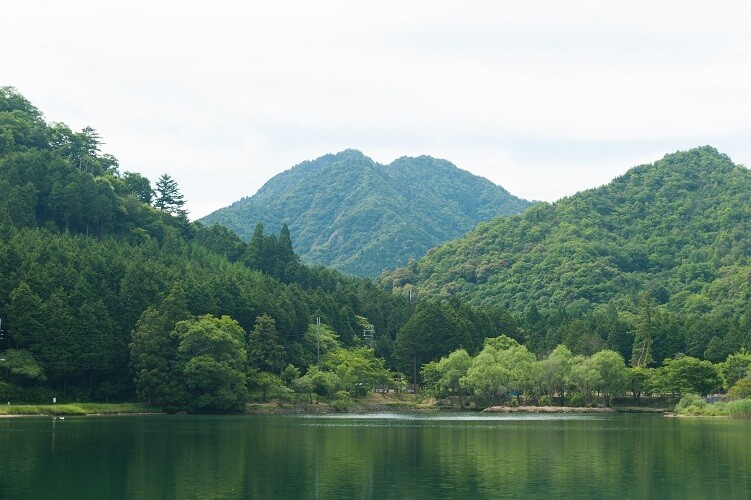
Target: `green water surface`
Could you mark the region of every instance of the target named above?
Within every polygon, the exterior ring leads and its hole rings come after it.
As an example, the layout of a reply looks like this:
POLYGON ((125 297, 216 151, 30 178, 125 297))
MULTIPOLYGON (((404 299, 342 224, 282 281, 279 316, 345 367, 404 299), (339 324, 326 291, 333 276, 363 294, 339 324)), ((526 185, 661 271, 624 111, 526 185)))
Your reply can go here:
POLYGON ((258 498, 262 499, 435 498, 751 498, 751 422, 722 419, 669 418, 649 415, 497 415, 424 413, 323 416, 160 416, 66 417, 63 421, 49 417, 0 419, 0 498, 62 499, 69 498, 258 498))

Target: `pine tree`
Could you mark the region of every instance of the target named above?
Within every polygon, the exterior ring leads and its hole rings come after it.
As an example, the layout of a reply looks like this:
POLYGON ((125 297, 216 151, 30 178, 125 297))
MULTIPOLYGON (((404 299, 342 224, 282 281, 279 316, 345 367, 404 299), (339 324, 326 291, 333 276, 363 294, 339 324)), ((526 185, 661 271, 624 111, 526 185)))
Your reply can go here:
POLYGON ((184 197, 180 192, 177 182, 165 173, 160 176, 156 183, 156 197, 154 202, 154 206, 163 212, 180 217, 187 217, 187 212, 182 208, 185 203, 184 197))

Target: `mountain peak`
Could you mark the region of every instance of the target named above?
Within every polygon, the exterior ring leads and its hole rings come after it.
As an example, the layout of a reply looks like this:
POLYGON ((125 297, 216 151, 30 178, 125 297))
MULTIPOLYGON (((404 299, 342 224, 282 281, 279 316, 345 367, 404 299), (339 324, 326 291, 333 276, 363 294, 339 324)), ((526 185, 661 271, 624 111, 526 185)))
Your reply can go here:
POLYGON ((415 158, 403 157, 386 166, 378 164, 358 150, 348 149, 338 153, 321 156, 315 160, 304 162, 272 178, 254 195, 209 215, 202 220, 209 223, 218 222, 232 229, 245 239, 249 238, 257 222, 262 222, 271 231, 276 231, 285 222, 291 231, 296 252, 306 261, 331 266, 348 273, 375 277, 383 270, 406 264, 408 259, 422 256, 430 247, 466 232, 479 222, 498 215, 509 215, 524 210, 530 203, 512 196, 501 187, 458 168, 449 162, 425 156, 415 158))
POLYGON ((595 305, 615 301, 628 306, 638 290, 659 290, 661 299, 673 308, 705 307, 716 293, 728 293, 731 283, 713 284, 714 280, 732 276, 731 268, 751 265, 751 234, 749 230, 751 174, 710 145, 670 154, 651 164, 635 167, 606 185, 578 193, 551 204, 541 204, 516 217, 493 219, 462 237, 437 247, 408 270, 398 270, 383 278, 383 283, 396 289, 407 284, 416 285, 423 296, 453 296, 479 305, 497 304, 520 312, 532 304, 546 311, 565 309, 588 310, 595 305))

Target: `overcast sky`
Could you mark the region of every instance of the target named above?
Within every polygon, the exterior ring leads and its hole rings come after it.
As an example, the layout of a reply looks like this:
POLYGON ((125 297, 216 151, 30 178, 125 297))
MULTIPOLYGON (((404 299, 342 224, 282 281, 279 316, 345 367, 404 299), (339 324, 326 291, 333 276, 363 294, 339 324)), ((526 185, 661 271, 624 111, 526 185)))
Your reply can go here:
POLYGON ((0 10, 0 85, 13 85, 44 113, 48 121, 63 121, 75 129, 93 126, 105 140, 104 151, 119 158, 122 171, 138 171, 153 180, 165 171, 178 181, 193 219, 254 193, 268 178, 302 161, 347 148, 357 148, 380 163, 388 163, 401 156, 432 155, 487 178, 520 197, 551 201, 606 182, 637 164, 655 161, 667 153, 710 143, 739 163, 751 165, 751 1, 632 1, 376 1, 182 1, 28 0, 4 3, 0 10))

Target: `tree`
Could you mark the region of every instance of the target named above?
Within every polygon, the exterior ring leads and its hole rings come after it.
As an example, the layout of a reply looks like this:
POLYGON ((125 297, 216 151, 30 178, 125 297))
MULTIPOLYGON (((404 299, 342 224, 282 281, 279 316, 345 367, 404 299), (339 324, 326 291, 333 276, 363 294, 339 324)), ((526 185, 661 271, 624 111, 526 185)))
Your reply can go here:
POLYGON ((187 217, 187 212, 182 208, 185 203, 184 197, 180 192, 177 182, 165 173, 160 176, 156 183, 156 197, 154 201, 154 206, 164 212, 182 218, 187 217))
POLYGON ((284 349, 279 342, 275 326, 275 320, 266 314, 256 317, 254 328, 249 337, 248 344, 248 359, 251 367, 268 372, 278 373, 282 370, 284 359, 284 349))
POLYGON ((728 390, 727 394, 729 399, 733 400, 740 399, 751 399, 751 379, 747 378, 743 378, 736 381, 734 385, 728 390))
POLYGON ((638 325, 634 341, 631 363, 632 366, 639 366, 646 367, 653 362, 652 351, 653 334, 654 312, 654 306, 652 298, 649 292, 643 292, 639 297, 640 315, 638 319, 638 325))
POLYGON ((283 371, 281 375, 282 380, 287 386, 291 385, 294 380, 298 379, 301 375, 300 369, 291 364, 288 364, 283 371))
POLYGON ((25 281, 22 281, 12 292, 10 296, 11 301, 9 305, 8 312, 11 318, 9 330, 10 335, 14 340, 17 347, 28 347, 32 345, 35 339, 42 333, 43 327, 42 299, 35 293, 31 289, 25 281))
POLYGON ((751 372, 751 355, 744 347, 737 352, 728 356, 726 360, 719 365, 723 376, 725 387, 729 389, 731 387, 739 380, 748 377, 751 372))
POLYGON ((479 395, 489 402, 490 406, 494 406, 497 398, 506 393, 509 389, 512 375, 509 369, 501 365, 496 358, 498 351, 491 346, 486 346, 472 361, 472 363, 465 376, 460 379, 462 387, 479 395))
POLYGON ((679 395, 693 393, 701 395, 705 395, 722 386, 722 379, 716 366, 707 361, 688 356, 686 356, 676 359, 666 359, 660 369, 661 374, 664 379, 664 384, 666 389, 679 395))
POLYGON ((726 356, 724 346, 721 338, 717 336, 713 336, 704 352, 704 358, 714 363, 721 362, 726 356))
POLYGON ((569 384, 582 392, 584 396, 585 403, 589 404, 591 400, 591 392, 599 386, 602 382, 602 377, 594 363, 593 364, 592 359, 579 355, 573 357, 568 379, 569 384))
POLYGON ((562 406, 564 395, 566 390, 573 361, 573 354, 565 345, 561 344, 554 349, 542 363, 543 367, 543 379, 546 386, 551 397, 557 394, 562 406))
POLYGON ((630 382, 632 395, 637 405, 640 403, 640 396, 650 390, 654 384, 653 378, 654 376, 654 369, 638 366, 631 368, 629 373, 630 377, 630 382))
POLYGON ((326 398, 329 403, 340 384, 340 380, 336 374, 322 370, 316 366, 311 366, 306 374, 298 379, 296 391, 302 392, 310 388, 318 395, 326 398))
POLYGON ((129 172, 125 172, 123 176, 123 180, 128 190, 137 196, 137 198, 144 203, 151 204, 155 194, 154 190, 152 189, 150 180, 138 173, 129 172))
POLYGON ((418 304, 415 311, 406 323, 398 332, 395 345, 395 353, 401 362, 401 368, 406 373, 411 373, 413 378, 416 378, 418 367, 431 360, 438 359, 459 348, 464 348, 471 352, 475 348, 472 336, 473 329, 471 323, 465 318, 461 317, 451 303, 430 302, 426 301, 418 304))
POLYGON ((187 388, 187 400, 182 402, 185 407, 192 409, 239 410, 243 408, 246 400, 245 378, 246 356, 245 333, 238 322, 226 315, 219 318, 206 314, 195 319, 177 322, 173 335, 180 341, 177 350, 177 368, 187 388))
POLYGON ((9 349, 2 352, 2 357, 5 360, 1 366, 4 368, 9 380, 21 384, 33 382, 41 382, 47 380, 43 369, 35 359, 31 353, 25 350, 13 349, 9 349))
POLYGON ((438 387, 458 396, 459 398, 460 406, 463 406, 463 398, 465 394, 465 390, 460 383, 461 378, 466 375, 473 361, 465 349, 460 349, 453 352, 447 357, 441 358, 436 367, 439 376, 436 384, 438 387))
POLYGON ((388 385, 391 379, 391 374, 384 366, 384 359, 375 357, 372 350, 365 347, 353 349, 338 349, 325 354, 322 360, 322 368, 336 374, 340 382, 340 388, 347 391, 354 397, 363 397, 375 387, 388 385))
POLYGON ((185 292, 180 284, 176 283, 169 294, 157 307, 151 306, 146 309, 139 319, 133 332, 130 347, 131 367, 135 373, 134 381, 137 395, 142 400, 152 403, 163 403, 179 400, 180 396, 175 395, 177 377, 174 372, 174 365, 178 343, 178 339, 171 334, 178 322, 188 319, 190 315, 186 303, 185 292))
POLYGON ((600 378, 600 382, 594 386, 596 389, 602 392, 606 399, 606 406, 610 405, 611 398, 620 394, 625 391, 629 381, 629 373, 622 356, 617 352, 610 350, 603 350, 594 354, 590 359, 592 364, 599 374, 600 378))
POLYGON ((465 376, 460 379, 460 384, 463 388, 473 391, 489 401, 491 406, 495 404, 497 398, 512 393, 521 394, 530 382, 527 376, 535 362, 535 357, 523 346, 513 345, 507 349, 498 350, 490 341, 485 347, 473 360, 465 376))

